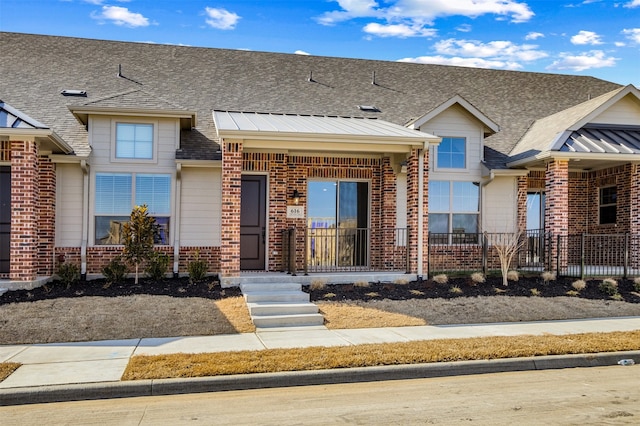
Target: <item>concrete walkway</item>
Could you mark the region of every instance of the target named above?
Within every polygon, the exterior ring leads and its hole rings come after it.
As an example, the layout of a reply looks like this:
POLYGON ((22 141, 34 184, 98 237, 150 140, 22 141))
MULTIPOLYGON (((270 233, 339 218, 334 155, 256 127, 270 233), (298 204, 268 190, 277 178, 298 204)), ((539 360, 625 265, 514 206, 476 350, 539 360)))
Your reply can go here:
MULTIPOLYGON (((130 358, 135 355, 153 355, 177 353, 200 353, 213 352, 320 346, 343 346, 370 343, 385 343, 421 340, 494 336, 539 335, 549 334, 560 335, 590 332, 606 332, 640 330, 640 317, 530 322, 432 326, 329 330, 325 326, 291 328, 259 329, 254 333, 196 337, 150 338, 87 342, 0 346, 0 362, 15 362, 23 364, 12 375, 0 383, 0 401, 6 392, 38 388, 38 392, 55 385, 74 385, 85 384, 102 384, 107 385, 119 382, 130 358)), ((197 379, 183 379, 188 382, 197 379)))

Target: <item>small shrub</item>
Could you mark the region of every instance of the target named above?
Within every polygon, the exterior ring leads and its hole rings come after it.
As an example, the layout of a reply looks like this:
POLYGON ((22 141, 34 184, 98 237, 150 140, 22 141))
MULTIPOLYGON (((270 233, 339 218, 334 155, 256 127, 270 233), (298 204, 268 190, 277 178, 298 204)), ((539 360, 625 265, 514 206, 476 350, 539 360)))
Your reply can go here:
POLYGON ((58 269, 57 274, 61 282, 69 289, 71 285, 79 281, 80 277, 80 268, 76 264, 70 263, 61 263, 58 269))
POLYGON ((518 271, 513 270, 509 270, 507 274, 507 280, 516 282, 519 281, 519 275, 518 271))
POLYGON ((599 289, 601 292, 610 296, 613 296, 618 293, 618 285, 617 281, 611 278, 605 278, 599 285, 599 289))
POLYGON ((584 280, 577 280, 572 283, 572 287, 578 292, 579 292, 585 289, 587 284, 586 283, 584 280))
POLYGON ((370 283, 366 281, 358 281, 354 283, 354 287, 367 288, 370 286, 370 283))
POLYGON ((633 287, 636 292, 640 292, 640 277, 636 277, 633 281, 633 287))
POLYGON ((125 278, 127 271, 127 267, 123 260, 121 256, 116 256, 104 267, 103 267, 101 271, 105 278, 107 283, 104 287, 108 287, 115 283, 122 282, 125 278))
POLYGON ((325 294, 324 295, 323 297, 328 299, 331 298, 335 298, 337 294, 333 293, 330 292, 325 294))
POLYGON ((624 300, 623 296, 619 293, 616 293, 610 297, 613 300, 618 301, 622 301, 624 300))
POLYGON ((314 291, 318 290, 316 291, 322 290, 326 288, 326 280, 316 279, 315 279, 311 282, 310 286, 310 290, 314 291))
POLYGON ((187 270, 189 275, 189 279, 191 284, 202 281, 205 277, 208 271, 208 266, 207 262, 199 258, 199 253, 200 252, 196 251, 192 260, 187 264, 187 270))
POLYGON ((460 287, 456 286, 452 286, 449 290, 450 293, 453 294, 462 294, 463 292, 463 291, 460 287))
POLYGON ((379 297, 380 295, 379 293, 375 292, 368 292, 370 293, 366 293, 365 295, 372 298, 379 297))
POLYGON ((575 297, 579 295, 579 292, 575 290, 570 290, 566 292, 566 295, 569 296, 575 297))
POLYGON ((410 292, 412 294, 418 296, 424 295, 425 293, 419 290, 413 289, 411 289, 410 292))
POLYGON ((471 283, 472 285, 481 284, 485 282, 485 278, 483 274, 479 272, 474 272, 476 273, 471 274, 470 279, 471 279, 471 283))
POLYGON ((497 295, 498 294, 506 293, 507 290, 506 289, 502 289, 495 287, 494 286, 494 291, 497 295))
POLYGON ((164 278, 169 266, 170 258, 167 254, 162 252, 154 251, 150 256, 146 266, 145 271, 148 277, 156 281, 160 280, 164 278))
POLYGON ((433 281, 439 284, 445 285, 448 281, 448 278, 446 274, 440 274, 433 277, 433 281))
POLYGON ((541 275, 541 277, 545 284, 547 284, 551 281, 557 280, 556 279, 556 274, 553 272, 548 271, 544 271, 541 275))
POLYGON ((536 297, 541 295, 541 292, 536 288, 531 288, 530 291, 531 296, 535 296, 536 297))
POLYGON ((407 285, 409 282, 409 280, 404 278, 399 278, 395 280, 394 279, 394 284, 399 285, 407 285))

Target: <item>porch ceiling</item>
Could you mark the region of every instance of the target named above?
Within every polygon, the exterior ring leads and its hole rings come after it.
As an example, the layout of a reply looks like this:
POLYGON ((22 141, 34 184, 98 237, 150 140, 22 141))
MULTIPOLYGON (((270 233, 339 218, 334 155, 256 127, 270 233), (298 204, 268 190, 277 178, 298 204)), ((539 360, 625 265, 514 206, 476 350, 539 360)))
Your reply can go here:
POLYGON ((440 138, 436 136, 377 119, 348 117, 260 113, 250 112, 214 111, 213 114, 217 132, 220 137, 262 140, 272 140, 298 142, 310 141, 308 142, 387 144, 396 144, 422 147, 427 142, 439 142, 440 138))

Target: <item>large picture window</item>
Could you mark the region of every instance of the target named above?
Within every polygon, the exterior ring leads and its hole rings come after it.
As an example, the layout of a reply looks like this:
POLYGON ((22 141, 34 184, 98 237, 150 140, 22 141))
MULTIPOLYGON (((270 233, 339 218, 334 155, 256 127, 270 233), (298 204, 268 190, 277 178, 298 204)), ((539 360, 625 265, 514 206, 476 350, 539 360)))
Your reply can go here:
POLYGON ((443 137, 441 142, 437 148, 437 167, 441 168, 465 169, 466 165, 466 142, 465 138, 443 137))
POLYGON ((472 182, 446 181, 429 181, 429 234, 443 234, 435 238, 438 242, 447 243, 451 241, 448 234, 460 235, 473 234, 472 239, 479 231, 479 184, 472 182))
POLYGON ((153 159, 153 137, 154 131, 153 124, 123 123, 116 123, 116 140, 115 157, 119 159, 153 159))
POLYGON ((600 188, 599 205, 599 224, 615 224, 617 219, 617 187, 611 186, 600 188))
POLYGON ((171 177, 167 174, 153 174, 97 173, 95 180, 95 245, 113 245, 122 244, 122 225, 128 221, 132 210, 135 205, 147 205, 150 216, 154 217, 158 226, 158 233, 155 240, 156 244, 169 244, 169 236, 171 185, 171 177))

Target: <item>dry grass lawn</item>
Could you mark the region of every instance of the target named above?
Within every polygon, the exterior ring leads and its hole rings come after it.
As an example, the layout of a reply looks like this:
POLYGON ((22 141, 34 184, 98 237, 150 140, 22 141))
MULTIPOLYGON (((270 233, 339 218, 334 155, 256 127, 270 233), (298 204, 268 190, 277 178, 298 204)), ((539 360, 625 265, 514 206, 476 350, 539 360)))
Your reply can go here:
POLYGON ((340 347, 318 347, 298 349, 274 349, 259 351, 245 351, 208 354, 179 354, 155 356, 136 356, 132 358, 121 380, 156 379, 186 377, 198 377, 222 375, 308 370, 438 362, 568 354, 636 350, 640 350, 640 330, 631 332, 591 333, 572 335, 519 336, 420 341, 388 344, 374 344, 340 347))
POLYGON ((0 382, 2 381, 14 372, 21 364, 15 363, 0 363, 0 382))
POLYGON ((136 295, 123 297, 91 297, 54 299, 23 303, 15 303, 0 306, 0 344, 16 344, 103 340, 154 337, 167 337, 189 335, 209 335, 251 332, 255 330, 242 297, 231 297, 215 301, 202 298, 175 298, 166 296, 136 295))
POLYGON ((348 301, 322 301, 317 303, 325 317, 326 325, 330 329, 351 328, 365 328, 432 324, 430 325, 529 321, 632 316, 640 316, 640 305, 621 301, 592 300, 569 297, 511 297, 499 296, 493 297, 484 296, 480 297, 462 297, 450 299, 415 299, 403 301, 394 300, 348 301))

